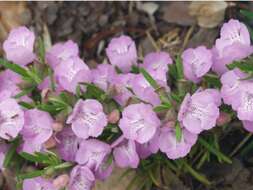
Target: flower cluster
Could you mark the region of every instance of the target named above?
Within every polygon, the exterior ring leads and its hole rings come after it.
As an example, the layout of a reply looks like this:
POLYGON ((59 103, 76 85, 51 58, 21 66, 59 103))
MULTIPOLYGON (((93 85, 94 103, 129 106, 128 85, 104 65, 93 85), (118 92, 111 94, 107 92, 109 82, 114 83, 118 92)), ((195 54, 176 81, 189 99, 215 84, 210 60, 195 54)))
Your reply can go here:
MULTIPOLYGON (((155 154, 163 154, 172 160, 184 157, 188 154, 197 141, 198 136, 203 132, 230 120, 222 118, 227 115, 220 111, 220 106, 224 103, 231 106, 248 131, 253 132, 253 79, 243 80, 248 76, 238 69, 228 70, 226 66, 233 62, 246 58, 252 54, 253 48, 250 44, 250 35, 245 25, 233 19, 223 25, 220 35, 212 49, 202 46, 186 49, 181 56, 182 75, 190 84, 200 87, 187 93, 176 96, 172 86, 169 86, 169 68, 175 66, 168 52, 152 52, 144 57, 143 63, 138 63, 138 58, 135 42, 128 36, 123 35, 117 38, 113 38, 106 49, 108 60, 91 70, 80 57, 77 44, 70 40, 64 43, 57 43, 45 52, 45 60, 44 67, 53 72, 42 77, 40 83, 36 86, 32 83, 34 91, 19 95, 24 92, 22 88, 31 85, 22 77, 10 70, 1 71, 0 77, 0 168, 4 170, 3 161, 11 141, 17 138, 21 139, 18 149, 19 153, 25 152, 31 154, 52 151, 64 162, 70 162, 74 164, 70 174, 66 173, 59 175, 53 179, 39 177, 23 180, 23 190, 30 190, 32 186, 36 189, 42 189, 49 190, 67 188, 71 190, 92 189, 96 179, 105 180, 111 173, 114 166, 135 168, 139 166, 141 159, 146 159, 155 154), (204 76, 213 71, 217 73, 222 85, 220 89, 205 85, 204 76), (137 71, 131 72, 134 67, 137 71), (36 93, 40 98, 34 97, 36 93)), ((19 65, 21 70, 30 71, 28 65, 36 65, 41 60, 36 56, 34 48, 35 38, 34 33, 25 27, 20 27, 11 31, 3 46, 6 58, 12 65, 19 65)))

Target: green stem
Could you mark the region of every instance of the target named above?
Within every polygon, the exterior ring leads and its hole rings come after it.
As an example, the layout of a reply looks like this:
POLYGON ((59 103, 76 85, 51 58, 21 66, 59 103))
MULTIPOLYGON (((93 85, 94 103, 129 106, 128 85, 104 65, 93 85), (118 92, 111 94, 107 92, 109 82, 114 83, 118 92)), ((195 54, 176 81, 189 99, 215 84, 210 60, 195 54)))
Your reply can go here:
POLYGON ((230 157, 234 156, 238 151, 238 150, 242 148, 247 141, 251 138, 253 134, 251 133, 249 133, 235 148, 230 154, 230 157))
POLYGON ((200 136, 199 140, 200 144, 206 148, 212 153, 218 157, 219 157, 225 161, 225 162, 230 164, 232 163, 231 159, 226 156, 222 153, 214 148, 207 142, 202 138, 200 136))
POLYGON ((195 170, 188 164, 186 164, 188 163, 184 161, 184 163, 183 161, 186 170, 194 177, 199 181, 206 185, 209 185, 207 186, 211 185, 211 182, 203 175, 199 173, 195 170))

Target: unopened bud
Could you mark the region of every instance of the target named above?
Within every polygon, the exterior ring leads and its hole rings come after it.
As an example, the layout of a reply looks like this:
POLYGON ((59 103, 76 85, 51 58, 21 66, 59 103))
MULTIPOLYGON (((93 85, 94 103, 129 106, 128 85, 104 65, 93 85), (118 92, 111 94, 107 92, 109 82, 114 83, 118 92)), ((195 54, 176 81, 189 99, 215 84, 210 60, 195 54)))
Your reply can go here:
POLYGON ((52 136, 44 143, 44 147, 47 149, 54 148, 56 145, 56 141, 54 137, 55 136, 52 136))
POLYGON ((216 121, 217 126, 221 126, 226 124, 230 122, 231 121, 231 117, 228 113, 222 112, 220 112, 220 114, 217 120, 216 121))
POLYGON ((67 185, 69 181, 69 176, 66 174, 64 174, 57 177, 57 178, 53 180, 53 186, 58 190, 62 189, 67 186, 67 185))
POLYGON ((110 114, 109 112, 108 118, 108 122, 114 124, 118 122, 120 118, 120 114, 119 110, 115 110, 117 109, 113 110, 110 114))
POLYGON ((52 127, 55 132, 59 132, 62 131, 63 127, 63 124, 59 122, 54 122, 52 125, 52 127))

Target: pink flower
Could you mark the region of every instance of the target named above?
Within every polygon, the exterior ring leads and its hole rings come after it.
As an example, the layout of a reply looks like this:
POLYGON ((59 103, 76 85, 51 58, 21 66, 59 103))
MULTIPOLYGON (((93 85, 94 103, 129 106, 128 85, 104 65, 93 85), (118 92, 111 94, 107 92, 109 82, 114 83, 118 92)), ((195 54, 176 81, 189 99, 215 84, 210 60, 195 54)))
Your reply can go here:
POLYGON ((183 52, 182 57, 184 72, 185 77, 189 80, 193 81, 194 83, 198 83, 201 79, 210 69, 212 65, 212 54, 210 50, 203 46, 200 46, 196 48, 195 49, 191 48, 188 49, 183 52))
POLYGON ((61 62, 62 63, 57 66, 56 66, 54 70, 55 72, 56 81, 59 83, 62 88, 70 92, 74 93, 76 92, 76 88, 79 82, 90 82, 91 80, 91 75, 90 71, 88 67, 80 58, 76 57, 73 58, 70 58, 61 62))
POLYGON ((52 136, 53 132, 52 128, 53 120, 49 113, 35 109, 30 109, 32 110, 27 110, 25 113, 25 123, 23 128, 21 132, 22 135, 24 140, 27 141, 28 141, 33 144, 37 144, 40 145, 44 143, 52 136))
POLYGON ((169 64, 172 64, 173 62, 169 54, 165 52, 155 52, 147 54, 144 58, 143 65, 143 66, 155 80, 159 81, 163 81, 166 85, 167 81, 167 75, 169 64))
POLYGON ((35 39, 35 37, 34 33, 30 31, 30 30, 23 26, 11 30, 7 39, 7 40, 4 41, 3 46, 4 52, 5 50, 6 57, 8 60, 20 65, 25 65, 32 62, 35 58, 35 56, 33 52, 33 48, 35 39))
POLYGON ((68 161, 74 161, 75 159, 76 154, 81 141, 81 139, 77 138, 70 127, 65 127, 61 132, 56 135, 56 137, 58 140, 57 146, 56 147, 59 154, 62 159, 68 161))
POLYGON ((136 140, 137 142, 142 144, 147 142, 152 139, 152 138, 155 134, 157 129, 160 125, 161 123, 159 119, 155 113, 152 109, 152 106, 146 104, 140 103, 138 104, 134 104, 130 105, 125 108, 124 109, 122 113, 122 117, 119 122, 119 126, 122 131, 125 138, 132 140, 136 140))
POLYGON ((159 95, 156 93, 154 89, 140 73, 139 75, 135 75, 131 82, 132 84, 132 89, 134 93, 137 97, 143 101, 144 101, 153 105, 153 106, 157 106, 160 105, 161 102, 160 101, 159 95))
POLYGON ((0 101, 0 137, 7 140, 10 140, 16 137, 22 129, 24 124, 24 114, 17 102, 13 99, 9 98, 5 99, 0 101))
POLYGON ((5 90, 10 92, 11 96, 13 96, 19 93, 20 91, 19 87, 16 85, 21 82, 21 77, 17 74, 9 70, 6 70, 0 73, 0 92, 5 90))
POLYGON ((112 147, 114 148, 113 153, 114 159, 117 166, 123 168, 129 167, 133 168, 137 168, 140 160, 137 153, 136 148, 135 142, 131 140, 127 140, 122 136, 121 136, 113 143, 112 147))
POLYGON ((231 19, 230 18, 229 22, 225 23, 222 28, 221 31, 220 38, 216 40, 216 41, 215 45, 213 49, 213 53, 214 63, 212 69, 219 74, 222 74, 227 71, 226 65, 231 63, 236 60, 240 60, 247 57, 248 56, 253 53, 253 48, 250 44, 250 37, 249 32, 246 26, 242 23, 237 20, 231 19))
POLYGON ((190 133, 198 134, 204 130, 207 130, 212 128, 216 125, 216 121, 219 116, 219 111, 217 103, 220 102, 220 98, 221 97, 217 97, 217 94, 206 90, 198 92, 197 92, 191 96, 188 93, 185 97, 180 107, 179 113, 178 115, 178 119, 188 131, 192 132, 190 133), (216 98, 218 98, 219 99, 217 102, 216 98))
POLYGON ((165 153, 169 159, 176 159, 181 158, 187 155, 190 151, 192 146, 196 143, 197 139, 197 135, 192 133, 185 129, 182 129, 182 134, 180 142, 176 139, 175 130, 171 127, 162 127, 161 130, 159 138, 159 146, 161 151, 165 153))
POLYGON ((253 133, 253 121, 248 121, 244 120, 246 121, 242 121, 244 129, 245 129, 249 132, 253 133))
POLYGON ((251 82, 247 82, 242 84, 241 83, 240 90, 241 88, 240 96, 237 97, 237 101, 238 103, 236 109, 238 117, 241 120, 246 120, 253 121, 253 83, 251 82))
POLYGON ((107 179, 111 174, 113 170, 114 166, 114 164, 113 160, 111 160, 108 158, 106 158, 110 156, 107 156, 99 166, 97 170, 94 171, 94 176, 95 174, 96 179, 103 180, 107 179))
POLYGON ((91 170, 86 166, 82 166, 78 165, 72 169, 70 176, 70 181, 68 187, 69 190, 91 190, 94 185, 95 179, 95 177, 91 170))
POLYGON ((35 177, 37 178, 25 179, 23 182, 23 190, 31 190, 31 188, 32 186, 32 189, 37 190, 57 190, 53 185, 51 182, 51 181, 45 179, 41 177, 35 177))
POLYGON ((133 73, 129 73, 127 74, 120 74, 115 76, 112 81, 112 85, 115 90, 116 91, 114 96, 113 97, 117 103, 121 105, 121 106, 125 106, 128 102, 129 100, 133 95, 129 89, 127 88, 132 88, 132 79, 137 75, 131 74, 133 73))
POLYGON ((96 139, 90 139, 88 140, 83 140, 81 144, 80 143, 80 147, 77 152, 76 157, 75 159, 78 164, 87 166, 88 167, 92 170, 94 171, 98 170, 99 167, 111 152, 111 148, 110 145, 96 139))
POLYGON ((91 99, 87 99, 84 101, 80 99, 76 104, 74 107, 72 114, 68 117, 67 122, 67 124, 71 124, 73 132, 79 137, 85 139, 89 137, 97 137, 101 134, 102 134, 104 128, 107 124, 107 118, 104 112, 103 111, 103 107, 101 103, 100 103, 96 100, 91 99))
POLYGON ((79 53, 79 52, 77 44, 70 40, 66 41, 68 42, 60 43, 58 43, 51 47, 46 53, 46 60, 49 65, 53 68, 54 68, 60 64, 60 63, 69 59, 69 58, 73 59, 72 58, 78 57, 79 53))
POLYGON ((237 109, 235 108, 238 107, 238 97, 240 96, 241 92, 241 85, 247 81, 239 80, 246 77, 246 74, 245 74, 241 72, 237 69, 234 69, 223 74, 221 77, 222 88, 221 89, 221 95, 225 104, 232 105, 233 109, 237 109))
POLYGON ((149 157, 149 156, 158 152, 159 150, 159 144, 157 143, 159 139, 160 129, 159 129, 151 140, 146 143, 142 144, 138 143, 136 143, 136 149, 138 154, 141 159, 145 159, 149 157))
POLYGON ((113 66, 108 64, 99 64, 96 69, 93 69, 92 72, 92 82, 100 88, 104 90, 105 91, 107 91, 108 88, 110 83, 111 83, 113 78, 114 78, 116 74, 115 70, 113 66))
POLYGON ((117 38, 113 38, 106 49, 106 53, 108 58, 109 58, 111 64, 118 67, 121 70, 125 73, 129 72, 131 69, 132 65, 136 65, 137 63, 137 52, 136 47, 134 42, 130 37, 122 35, 123 36, 121 36, 117 38))
POLYGON ((3 165, 7 151, 8 151, 9 146, 3 142, 1 142, 0 145, 0 172, 3 168, 3 165))

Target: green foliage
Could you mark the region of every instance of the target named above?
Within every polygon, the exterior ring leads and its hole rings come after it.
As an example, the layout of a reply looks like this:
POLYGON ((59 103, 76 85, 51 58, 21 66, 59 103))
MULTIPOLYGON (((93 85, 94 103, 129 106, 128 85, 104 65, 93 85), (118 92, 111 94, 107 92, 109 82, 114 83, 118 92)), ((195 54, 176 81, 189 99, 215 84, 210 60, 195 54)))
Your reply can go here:
POLYGON ((23 158, 27 161, 32 162, 37 164, 41 164, 45 167, 41 170, 36 170, 26 173, 22 173, 17 176, 18 181, 21 181, 25 179, 32 178, 44 175, 51 175, 58 170, 66 169, 73 166, 73 163, 67 162, 62 162, 61 159, 54 153, 49 151, 44 153, 38 152, 33 153, 35 154, 30 154, 25 152, 21 152, 20 155, 23 158))
POLYGON ((157 106, 152 109, 156 112, 160 112, 167 111, 171 108, 171 104, 165 103, 162 104, 157 106))
POLYGON ((226 65, 229 70, 233 70, 233 69, 237 68, 246 73, 252 74, 253 72, 253 57, 250 57, 242 61, 235 61, 231 64, 226 65))
POLYGON ((19 143, 20 139, 18 138, 14 139, 11 143, 10 148, 9 148, 4 160, 3 166, 6 168, 8 168, 13 159, 16 152, 16 150, 19 145, 19 143))
POLYGON ((158 89, 160 88, 158 87, 160 87, 150 74, 143 68, 140 68, 140 71, 141 73, 147 81, 155 90, 158 89))

